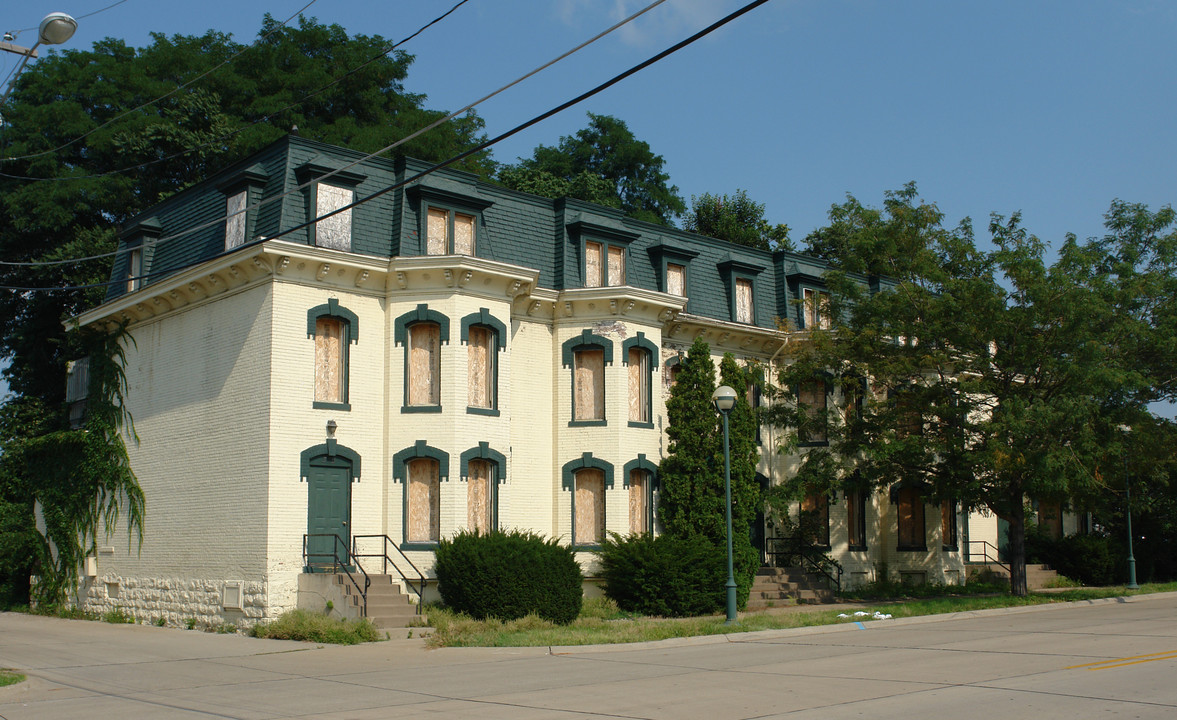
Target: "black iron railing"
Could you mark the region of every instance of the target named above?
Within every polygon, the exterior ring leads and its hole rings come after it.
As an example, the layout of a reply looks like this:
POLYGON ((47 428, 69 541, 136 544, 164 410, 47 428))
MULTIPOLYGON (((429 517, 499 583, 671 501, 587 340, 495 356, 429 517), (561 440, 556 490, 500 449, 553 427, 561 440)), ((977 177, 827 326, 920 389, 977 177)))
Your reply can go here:
POLYGON ((417 614, 421 613, 426 583, 426 577, 387 535, 375 534, 371 535, 357 535, 352 537, 352 550, 351 554, 353 558, 379 558, 382 562, 383 574, 389 574, 387 569, 391 566, 405 583, 406 587, 416 593, 419 599, 416 604, 417 614), (360 552, 360 540, 364 541, 366 546, 371 549, 371 541, 380 540, 380 547, 378 552, 360 552), (390 548, 405 566, 412 569, 411 577, 392 556, 389 551, 390 548))
POLYGON ((779 537, 766 539, 766 552, 770 565, 777 567, 799 567, 807 572, 824 576, 834 590, 840 591, 843 569, 839 563, 828 555, 829 548, 815 545, 802 538, 794 537, 779 537))
POLYGON ((348 547, 346 542, 336 534, 327 533, 303 534, 303 550, 304 566, 308 572, 327 572, 329 567, 332 573, 345 575, 358 592, 362 601, 362 616, 367 617, 367 593, 371 583, 368 574, 356 560, 354 555, 348 547), (325 548, 326 542, 314 543, 316 547, 312 550, 312 539, 325 539, 330 538, 331 549, 328 553, 325 548), (362 576, 363 583, 362 587, 353 572, 362 576))
POLYGON ((1008 573, 1012 574, 1011 568, 1006 563, 1002 562, 1000 549, 986 540, 967 540, 967 563, 980 563, 996 565, 1002 568, 1008 573), (979 548, 979 552, 974 548, 979 548))

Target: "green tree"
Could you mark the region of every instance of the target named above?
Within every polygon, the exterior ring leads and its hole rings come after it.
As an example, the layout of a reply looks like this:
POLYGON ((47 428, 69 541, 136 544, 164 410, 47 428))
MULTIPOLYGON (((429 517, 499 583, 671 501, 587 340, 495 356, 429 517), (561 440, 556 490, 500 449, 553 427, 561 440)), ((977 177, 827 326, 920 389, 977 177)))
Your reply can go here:
POLYGON ((563 136, 555 147, 541 145, 536 147, 531 158, 520 160, 519 167, 526 170, 541 171, 573 184, 582 173, 603 178, 611 184, 617 204, 605 203, 620 208, 628 215, 638 219, 672 226, 674 218, 685 212, 686 206, 676 186, 669 185, 669 175, 663 170, 664 158, 653 153, 648 143, 637 139, 622 120, 610 116, 588 113, 589 125, 572 136, 563 136))
MULTIPOLYGON (((661 487, 659 514, 665 533, 681 539, 705 538, 717 548, 726 548, 726 514, 721 421, 712 401, 716 375, 708 344, 698 338, 688 350, 667 404, 669 446, 659 468, 661 487)), ((747 375, 730 356, 725 356, 723 381, 735 389, 739 399, 729 418, 731 449, 733 544, 739 605, 746 603, 759 558, 751 545, 749 531, 758 507, 758 488, 755 481, 756 451, 754 419, 745 398, 747 375)))
POLYGON ((616 195, 614 185, 606 179, 584 170, 571 178, 559 177, 548 171, 516 166, 508 166, 500 169, 495 179, 508 188, 553 199, 572 198, 620 209, 620 200, 616 195))
MULTIPOLYGON (((1009 523, 1013 591, 1026 593, 1024 566, 1025 505, 1030 500, 1083 502, 1108 492, 1106 478, 1124 440, 1117 425, 1140 423, 1149 401, 1172 396, 1173 356, 1159 350, 1174 339, 1171 322, 1176 289, 1177 240, 1170 208, 1152 214, 1142 206, 1114 203, 1107 216, 1108 236, 1083 242, 1069 236, 1052 264, 1047 262, 1045 245, 1020 227, 1019 218, 994 216, 990 226, 994 250, 978 251, 967 223, 947 231, 933 205, 917 202, 913 184, 889 195, 885 213, 863 208, 852 198, 830 216, 837 228, 839 254, 830 258, 839 269, 828 274, 834 327, 817 332, 778 377, 783 388, 796 388, 821 373, 832 373, 844 406, 827 414, 829 447, 807 449, 793 483, 814 489, 843 487, 860 482, 876 487, 912 482, 929 502, 954 500, 971 509, 987 508, 1009 523), (875 292, 845 272, 882 271, 887 275, 875 292), (870 385, 859 412, 842 412, 862 395, 864 377, 870 385)), ((772 412, 774 423, 798 431, 814 419, 804 410, 781 402, 772 412)))
POLYGON ((764 218, 764 205, 751 200, 743 189, 738 189, 733 196, 706 193, 700 197, 692 196, 690 212, 686 214, 683 225, 684 230, 738 244, 765 250, 792 250, 793 246, 788 236, 789 229, 785 224, 770 225, 764 218))

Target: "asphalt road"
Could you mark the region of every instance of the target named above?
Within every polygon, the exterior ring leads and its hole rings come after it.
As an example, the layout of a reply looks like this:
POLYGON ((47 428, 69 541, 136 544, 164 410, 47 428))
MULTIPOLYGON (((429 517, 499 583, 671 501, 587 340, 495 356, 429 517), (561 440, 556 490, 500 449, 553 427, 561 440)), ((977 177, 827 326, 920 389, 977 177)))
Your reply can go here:
POLYGON ((20 669, 29 681, 0 690, 0 719, 9 720, 91 718, 267 719, 276 718, 512 718, 821 718, 1084 719, 1100 717, 1177 718, 1177 593, 1104 601, 801 629, 595 648, 477 649, 424 650, 417 638, 353 647, 320 646, 171 629, 0 614, 0 667, 20 669))

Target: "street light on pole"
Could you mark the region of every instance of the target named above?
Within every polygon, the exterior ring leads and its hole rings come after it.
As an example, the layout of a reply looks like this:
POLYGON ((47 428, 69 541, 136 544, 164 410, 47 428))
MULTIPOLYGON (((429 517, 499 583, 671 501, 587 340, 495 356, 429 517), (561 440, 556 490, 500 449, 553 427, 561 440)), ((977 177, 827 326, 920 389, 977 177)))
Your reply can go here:
MULTIPOLYGON (((1125 443, 1124 465, 1126 503, 1126 511, 1128 543, 1128 560, 1129 581, 1125 589, 1139 589, 1136 577, 1136 562, 1134 557, 1132 523, 1132 512, 1129 477, 1129 467, 1127 449, 1127 443, 1125 443)), ((1125 439, 1130 436, 1132 428, 1126 425, 1121 425, 1119 429, 1125 433, 1125 439)))
POLYGON ((21 73, 30 58, 38 58, 36 50, 41 44, 49 45, 65 43, 72 37, 77 28, 77 21, 68 14, 60 12, 52 12, 45 16, 39 25, 37 42, 29 49, 9 42, 12 38, 11 34, 5 34, 4 41, 0 41, 0 50, 24 56, 22 61, 13 74, 11 82, 0 99, 0 106, 4 103, 12 92, 21 73))
POLYGON ((723 418, 726 528, 727 538, 727 551, 726 612, 726 624, 731 625, 737 621, 737 588, 734 577, 733 558, 731 486, 730 469, 729 414, 736 404, 737 398, 736 392, 730 387, 725 385, 716 389, 712 396, 716 408, 723 418))

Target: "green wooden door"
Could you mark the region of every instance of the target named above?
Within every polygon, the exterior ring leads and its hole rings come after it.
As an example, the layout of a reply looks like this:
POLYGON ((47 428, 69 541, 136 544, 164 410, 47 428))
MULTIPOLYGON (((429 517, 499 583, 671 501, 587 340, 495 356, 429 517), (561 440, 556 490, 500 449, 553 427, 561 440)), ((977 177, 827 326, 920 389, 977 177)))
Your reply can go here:
POLYGON ((308 475, 308 516, 307 535, 312 537, 307 538, 307 563, 310 568, 329 568, 334 564, 336 556, 343 564, 350 564, 347 552, 350 545, 350 504, 351 466, 345 459, 337 456, 319 458, 311 462, 308 475))

